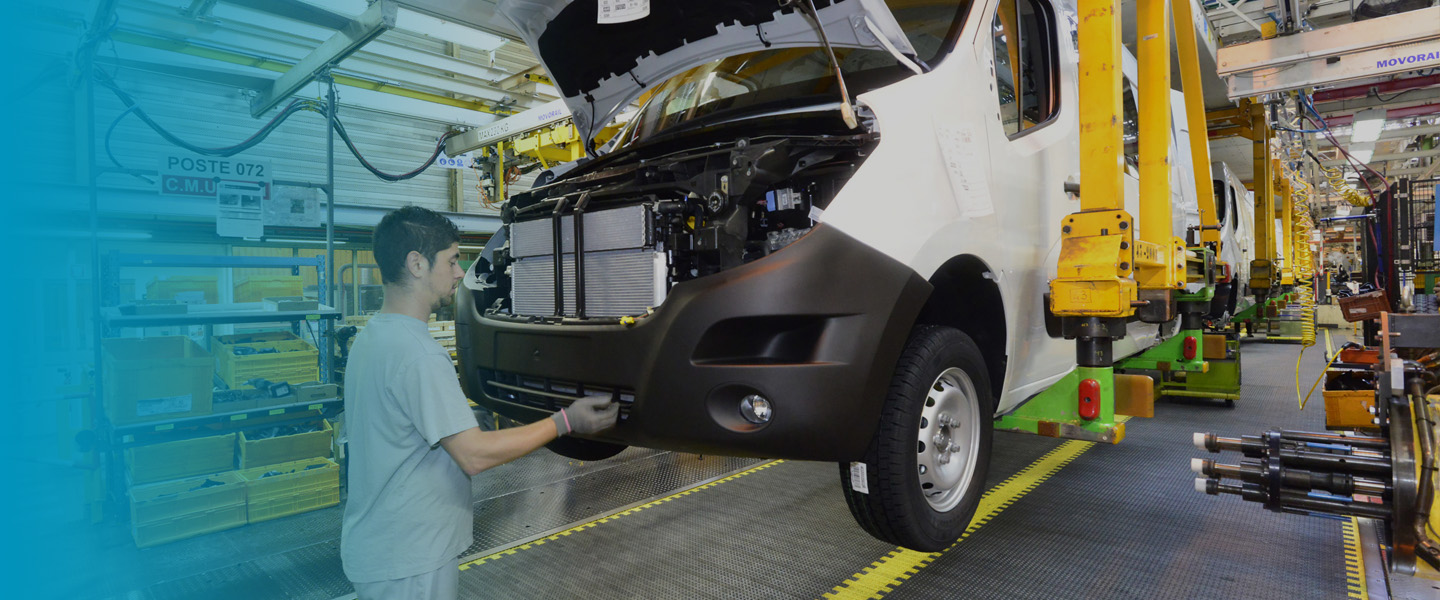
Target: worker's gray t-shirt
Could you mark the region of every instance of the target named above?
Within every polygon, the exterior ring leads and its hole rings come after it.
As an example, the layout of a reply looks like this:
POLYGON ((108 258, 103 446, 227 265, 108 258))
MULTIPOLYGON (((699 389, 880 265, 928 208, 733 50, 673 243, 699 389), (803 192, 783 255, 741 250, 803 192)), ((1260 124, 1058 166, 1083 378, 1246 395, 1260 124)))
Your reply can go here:
POLYGON ((434 571, 464 551, 472 542, 471 480, 439 444, 440 439, 477 426, 477 421, 461 388, 448 352, 431 337, 426 322, 401 314, 381 313, 373 316, 355 339, 346 369, 344 396, 345 420, 349 444, 348 497, 344 510, 341 549, 344 573, 351 582, 370 582, 402 578, 434 571))

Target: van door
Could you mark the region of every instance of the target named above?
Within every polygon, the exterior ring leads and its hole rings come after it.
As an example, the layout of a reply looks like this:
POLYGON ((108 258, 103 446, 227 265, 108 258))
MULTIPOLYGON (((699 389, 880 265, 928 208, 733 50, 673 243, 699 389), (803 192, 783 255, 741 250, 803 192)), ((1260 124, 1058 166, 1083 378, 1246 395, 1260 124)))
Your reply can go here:
POLYGON ((976 44, 977 62, 991 66, 994 112, 986 118, 990 153, 992 191, 996 204, 1010 209, 998 212, 1000 219, 999 243, 992 254, 1004 257, 991 263, 1001 265, 1010 311, 1015 317, 1006 394, 1000 409, 1030 394, 1074 366, 1073 343, 1047 336, 1044 321, 1044 296, 1057 265, 1060 219, 1078 208, 1064 193, 1065 179, 1078 170, 1075 80, 1077 56, 1069 34, 1060 36, 1060 13, 1050 0, 994 0, 981 15, 982 33, 976 44))

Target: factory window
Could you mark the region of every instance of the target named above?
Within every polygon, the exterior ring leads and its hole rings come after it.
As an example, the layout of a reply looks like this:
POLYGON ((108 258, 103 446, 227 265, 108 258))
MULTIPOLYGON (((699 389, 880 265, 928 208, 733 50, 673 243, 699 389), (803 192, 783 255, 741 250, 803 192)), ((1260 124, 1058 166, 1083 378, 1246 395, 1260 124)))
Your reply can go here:
POLYGON ((1007 134, 1014 135, 1047 122, 1058 110, 1055 23, 1051 7, 1042 0, 1002 0, 992 23, 996 81, 1002 124, 1007 134))

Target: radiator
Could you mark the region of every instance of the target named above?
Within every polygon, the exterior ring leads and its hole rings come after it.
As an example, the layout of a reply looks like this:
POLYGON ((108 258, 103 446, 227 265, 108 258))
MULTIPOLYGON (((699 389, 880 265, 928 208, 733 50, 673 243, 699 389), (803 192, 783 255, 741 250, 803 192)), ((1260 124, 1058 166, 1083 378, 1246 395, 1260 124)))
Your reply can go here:
MULTIPOLYGON (((586 317, 613 317, 641 315, 649 308, 658 307, 665 297, 667 266, 665 253, 654 248, 650 215, 644 205, 588 213, 584 216, 586 317)), ((548 219, 511 224, 512 280, 512 305, 515 315, 555 316, 553 221, 548 219)), ((573 216, 564 216, 562 220, 562 282, 565 316, 577 316, 573 216)))

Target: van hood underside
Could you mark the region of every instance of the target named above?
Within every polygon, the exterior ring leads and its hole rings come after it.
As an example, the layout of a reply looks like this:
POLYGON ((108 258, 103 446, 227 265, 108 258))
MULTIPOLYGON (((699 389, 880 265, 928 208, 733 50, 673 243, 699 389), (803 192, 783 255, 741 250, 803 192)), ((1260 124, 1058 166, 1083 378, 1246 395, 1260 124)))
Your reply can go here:
MULTIPOLYGON (((514 24, 523 39, 546 68, 569 109, 579 131, 587 141, 648 88, 693 67, 738 54, 769 49, 822 47, 821 33, 799 9, 776 0, 650 0, 648 11, 613 17, 602 17, 601 8, 642 3, 601 0, 501 0, 496 10, 514 24)), ((832 47, 887 50, 886 45, 907 56, 915 55, 913 48, 883 0, 798 0, 812 3, 832 47)))

